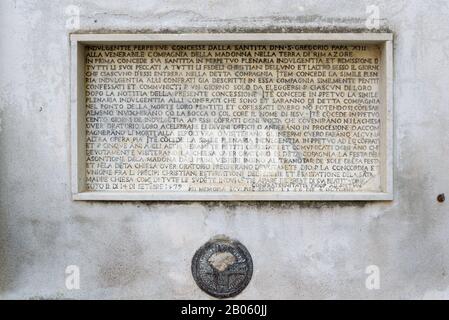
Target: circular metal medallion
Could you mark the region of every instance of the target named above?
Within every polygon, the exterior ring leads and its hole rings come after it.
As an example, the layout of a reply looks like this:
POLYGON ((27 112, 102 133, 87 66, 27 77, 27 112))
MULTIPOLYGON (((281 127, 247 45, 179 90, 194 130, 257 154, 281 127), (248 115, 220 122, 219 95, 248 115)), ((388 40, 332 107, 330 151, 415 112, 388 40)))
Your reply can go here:
POLYGON ((208 242, 197 250, 192 260, 192 273, 195 281, 200 288, 207 293, 212 296, 220 298, 226 298, 235 296, 244 290, 251 280, 253 269, 252 259, 247 249, 239 242, 235 240, 225 239, 213 239, 208 242))

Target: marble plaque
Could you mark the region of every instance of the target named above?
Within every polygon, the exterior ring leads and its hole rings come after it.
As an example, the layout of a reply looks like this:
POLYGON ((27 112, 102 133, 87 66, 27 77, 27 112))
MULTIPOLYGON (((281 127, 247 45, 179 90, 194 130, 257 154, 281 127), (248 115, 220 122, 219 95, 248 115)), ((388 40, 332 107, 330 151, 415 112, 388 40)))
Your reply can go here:
POLYGON ((116 193, 225 194, 317 194, 382 193, 385 152, 383 129, 385 118, 383 90, 382 46, 376 43, 335 44, 327 43, 142 43, 129 44, 88 44, 83 49, 84 114, 85 166, 84 187, 86 192, 116 193))

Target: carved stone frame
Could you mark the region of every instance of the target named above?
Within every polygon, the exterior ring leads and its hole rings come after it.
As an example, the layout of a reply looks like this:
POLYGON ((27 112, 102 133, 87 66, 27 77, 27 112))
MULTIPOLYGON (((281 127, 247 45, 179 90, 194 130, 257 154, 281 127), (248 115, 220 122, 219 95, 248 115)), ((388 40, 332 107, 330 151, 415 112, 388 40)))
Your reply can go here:
POLYGON ((393 141, 394 137, 393 122, 393 35, 388 33, 254 33, 224 33, 220 34, 70 34, 71 58, 71 146, 72 196, 73 200, 135 201, 382 201, 393 200, 393 158, 394 150, 393 141), (280 43, 290 43, 363 44, 380 44, 382 53, 381 60, 382 71, 380 87, 381 101, 381 192, 220 192, 94 192, 86 191, 85 184, 85 118, 84 67, 84 45, 103 44, 160 44, 162 43, 280 43))

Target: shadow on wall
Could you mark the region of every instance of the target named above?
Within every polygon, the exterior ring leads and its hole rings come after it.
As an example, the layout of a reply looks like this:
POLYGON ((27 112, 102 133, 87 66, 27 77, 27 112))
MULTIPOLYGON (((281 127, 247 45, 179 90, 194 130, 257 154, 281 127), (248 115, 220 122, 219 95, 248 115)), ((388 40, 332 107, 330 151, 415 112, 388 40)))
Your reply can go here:
MULTIPOLYGON (((14 288, 14 280, 16 277, 17 269, 15 265, 16 258, 12 249, 10 232, 8 229, 8 212, 6 208, 6 204, 4 200, 5 193, 0 186, 0 195, 0 300, 3 294, 9 290, 14 288)), ((0 169, 0 177, 3 176, 0 169)))
MULTIPOLYGON (((376 203, 377 204, 382 202, 378 201, 373 202, 361 201, 325 201, 327 202, 319 201, 203 201, 199 202, 179 201, 174 202, 164 201, 158 201, 148 202, 142 201, 136 203, 149 207, 156 205, 182 205, 199 204, 208 208, 209 209, 220 207, 231 209, 248 207, 249 208, 254 208, 262 210, 267 209, 314 209, 344 207, 355 207, 362 208, 370 204, 376 203)), ((118 202, 107 201, 107 203, 116 203, 118 202)))

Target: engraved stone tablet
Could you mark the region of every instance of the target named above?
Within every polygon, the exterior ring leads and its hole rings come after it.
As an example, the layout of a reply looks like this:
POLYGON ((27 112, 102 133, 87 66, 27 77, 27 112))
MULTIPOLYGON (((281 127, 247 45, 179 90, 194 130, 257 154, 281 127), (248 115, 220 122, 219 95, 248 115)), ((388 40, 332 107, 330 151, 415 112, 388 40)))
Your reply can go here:
POLYGON ((197 251, 194 256, 192 262, 192 274, 198 286, 207 293, 215 297, 222 298, 226 298, 235 296, 245 289, 251 279, 253 270, 252 259, 247 249, 238 241, 226 239, 215 239, 208 242, 197 251))
POLYGON ((80 133, 84 142, 80 152, 83 159, 81 191, 91 194, 128 194, 131 199, 273 199, 294 199, 299 195, 333 195, 337 198, 348 194, 387 195, 391 192, 390 180, 389 127, 390 115, 387 110, 386 43, 349 44, 315 43, 272 43, 248 44, 218 43, 208 44, 189 43, 183 44, 85 44, 82 51, 83 72, 80 76, 83 83, 83 122, 85 130, 80 133), (140 198, 142 194, 151 195, 147 198, 140 198))

